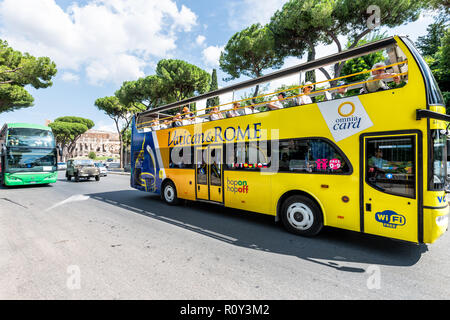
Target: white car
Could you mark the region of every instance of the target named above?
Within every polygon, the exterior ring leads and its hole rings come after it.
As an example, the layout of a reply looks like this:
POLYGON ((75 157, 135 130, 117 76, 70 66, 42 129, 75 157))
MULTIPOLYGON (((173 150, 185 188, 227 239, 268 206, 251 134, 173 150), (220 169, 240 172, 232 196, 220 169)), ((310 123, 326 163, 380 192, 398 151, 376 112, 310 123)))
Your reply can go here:
POLYGON ((67 168, 67 164, 64 162, 58 162, 57 165, 57 169, 60 170, 66 170, 67 168))
POLYGON ((95 163, 95 166, 99 168, 100 172, 100 176, 107 176, 107 169, 104 164, 99 162, 100 163, 95 163))

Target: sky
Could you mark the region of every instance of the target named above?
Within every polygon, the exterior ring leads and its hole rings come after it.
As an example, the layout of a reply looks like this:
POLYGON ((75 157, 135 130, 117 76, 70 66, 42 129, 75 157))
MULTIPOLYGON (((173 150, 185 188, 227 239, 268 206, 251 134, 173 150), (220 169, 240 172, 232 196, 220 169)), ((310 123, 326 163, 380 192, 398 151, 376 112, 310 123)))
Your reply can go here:
MULTIPOLYGON (((123 82, 154 74, 158 61, 167 58, 182 59, 211 73, 214 68, 218 71, 219 88, 247 79, 242 78, 229 83, 223 80, 227 75, 219 69, 220 52, 232 35, 256 22, 263 24, 268 23, 274 12, 282 7, 287 0, 82 0, 0 0, 0 39, 5 40, 16 50, 29 53, 35 56, 48 56, 56 63, 58 71, 52 87, 37 90, 26 87, 36 100, 33 107, 0 114, 0 126, 6 122, 27 122, 41 124, 61 116, 79 116, 94 120, 96 130, 115 131, 113 121, 95 107, 94 103, 97 98, 113 95, 123 82)), ((415 42, 419 36, 426 35, 427 26, 434 21, 431 14, 423 14, 418 21, 392 29, 380 28, 388 35, 407 35, 415 42)), ((336 46, 320 46, 317 50, 317 58, 336 53, 336 46)), ((306 61, 295 58, 286 58, 284 68, 306 61)))

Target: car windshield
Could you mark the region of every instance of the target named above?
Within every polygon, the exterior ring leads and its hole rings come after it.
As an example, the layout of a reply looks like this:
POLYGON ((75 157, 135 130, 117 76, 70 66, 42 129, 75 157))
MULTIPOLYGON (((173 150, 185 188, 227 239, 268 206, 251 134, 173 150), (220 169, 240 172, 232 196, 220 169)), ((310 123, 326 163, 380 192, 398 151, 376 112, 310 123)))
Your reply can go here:
POLYGON ((74 163, 74 165, 89 166, 93 166, 94 164, 95 163, 91 160, 75 160, 74 163))
POLYGON ((105 166, 101 163, 95 163, 95 166, 98 167, 103 167, 105 166))

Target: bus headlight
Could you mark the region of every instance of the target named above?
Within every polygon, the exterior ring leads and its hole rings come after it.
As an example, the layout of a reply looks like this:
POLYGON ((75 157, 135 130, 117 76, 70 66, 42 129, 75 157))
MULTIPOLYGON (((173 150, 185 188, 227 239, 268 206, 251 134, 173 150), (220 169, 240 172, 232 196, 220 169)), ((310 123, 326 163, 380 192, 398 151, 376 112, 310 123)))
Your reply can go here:
POLYGON ((444 216, 440 216, 436 217, 436 223, 438 226, 443 227, 448 225, 448 215, 442 215, 444 216))

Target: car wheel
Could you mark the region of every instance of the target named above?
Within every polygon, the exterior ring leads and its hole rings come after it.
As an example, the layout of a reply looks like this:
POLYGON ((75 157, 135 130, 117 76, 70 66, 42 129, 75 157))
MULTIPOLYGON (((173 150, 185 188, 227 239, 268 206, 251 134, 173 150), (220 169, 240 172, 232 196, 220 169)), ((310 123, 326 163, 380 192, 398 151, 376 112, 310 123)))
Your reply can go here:
POLYGON ((171 181, 168 181, 164 186, 162 192, 162 197, 165 202, 170 205, 176 205, 178 202, 177 194, 175 186, 171 181))
POLYGON ((100 181, 100 177, 98 174, 96 177, 95 175, 95 180, 98 181, 100 181))
POLYGON ((78 173, 75 173, 75 174, 74 178, 76 182, 79 182, 80 181, 80 177, 79 177, 78 173))
POLYGON ((292 233, 304 236, 315 236, 320 232, 323 226, 323 219, 321 211, 317 204, 310 198, 300 195, 294 195, 285 200, 281 208, 281 219, 285 228, 292 233))

